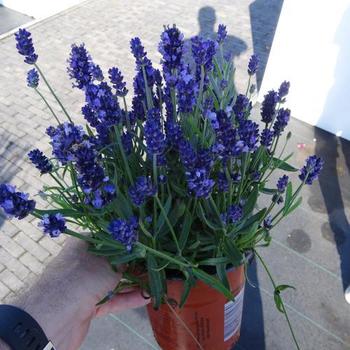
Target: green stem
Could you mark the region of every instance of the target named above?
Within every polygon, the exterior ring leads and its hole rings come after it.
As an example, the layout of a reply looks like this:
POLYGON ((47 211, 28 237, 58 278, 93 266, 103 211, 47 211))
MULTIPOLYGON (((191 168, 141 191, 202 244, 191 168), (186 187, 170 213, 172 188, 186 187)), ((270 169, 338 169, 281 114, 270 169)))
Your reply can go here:
POLYGON ((175 264, 182 267, 190 267, 191 265, 187 263, 185 263, 177 259, 172 257, 167 254, 163 253, 152 248, 139 242, 138 242, 134 244, 139 247, 143 248, 148 251, 152 254, 159 257, 174 263, 175 264))
POLYGON ((205 73, 204 67, 205 66, 201 65, 201 73, 200 86, 199 93, 197 101, 197 103, 195 111, 195 119, 198 116, 199 108, 202 102, 202 98, 204 85, 204 81, 205 73))
POLYGON ((167 224, 171 233, 175 244, 180 255, 181 250, 179 244, 174 230, 171 224, 163 206, 158 197, 157 194, 153 197, 155 198, 158 205, 167 224))
MULTIPOLYGON (((155 153, 153 156, 153 168, 152 166, 153 174, 153 181, 156 188, 157 194, 158 192, 158 188, 157 169, 157 156, 155 153)), ((153 221, 153 225, 154 233, 156 232, 157 214, 157 205, 155 197, 153 199, 153 216, 154 214, 153 221)))
POLYGON ((145 67, 146 66, 142 66, 142 70, 145 86, 146 95, 147 107, 149 109, 153 107, 153 103, 152 99, 151 92, 148 85, 146 72, 145 67))
POLYGON ((117 126, 115 126, 115 133, 118 145, 122 156, 126 171, 129 178, 131 184, 133 185, 134 183, 132 175, 128 162, 124 149, 122 144, 119 130, 117 126))
POLYGON ((49 104, 45 98, 36 87, 35 90, 42 99, 54 117, 60 126, 61 124, 61 123, 58 118, 54 111, 49 104))
POLYGON ((127 129, 129 133, 131 130, 131 128, 129 116, 127 108, 127 104, 126 101, 125 96, 123 96, 123 100, 124 108, 126 116, 126 119, 127 129))
POLYGON ((251 80, 251 76, 249 75, 248 83, 247 88, 245 93, 246 97, 248 93, 249 92, 251 80))
POLYGON ((53 96, 56 100, 67 117, 70 122, 73 123, 73 122, 66 110, 57 96, 53 90, 45 77, 43 73, 39 67, 35 62, 34 64, 35 68, 37 69, 40 75, 50 91, 53 96))
MULTIPOLYGON (((283 301, 281 297, 281 305, 287 322, 291 333, 295 344, 297 349, 300 350, 300 347, 298 343, 295 335, 290 321, 283 301)), ((275 290, 277 286, 267 266, 262 258, 254 248, 254 252, 262 264, 275 290)))
POLYGON ((224 232, 225 234, 226 232, 226 231, 222 222, 221 218, 220 213, 214 200, 210 194, 209 198, 210 202, 214 209, 215 213, 224 232))

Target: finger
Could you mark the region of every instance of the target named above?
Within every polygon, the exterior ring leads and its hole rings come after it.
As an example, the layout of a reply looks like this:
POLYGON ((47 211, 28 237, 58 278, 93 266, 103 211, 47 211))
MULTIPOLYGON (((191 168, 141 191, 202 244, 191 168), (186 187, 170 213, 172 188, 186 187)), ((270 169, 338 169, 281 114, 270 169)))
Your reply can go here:
POLYGON ((124 311, 128 309, 136 308, 147 305, 150 301, 150 299, 146 299, 141 295, 140 290, 136 290, 129 293, 120 294, 116 295, 107 303, 102 305, 97 309, 96 314, 97 317, 103 316, 109 313, 118 313, 124 311))

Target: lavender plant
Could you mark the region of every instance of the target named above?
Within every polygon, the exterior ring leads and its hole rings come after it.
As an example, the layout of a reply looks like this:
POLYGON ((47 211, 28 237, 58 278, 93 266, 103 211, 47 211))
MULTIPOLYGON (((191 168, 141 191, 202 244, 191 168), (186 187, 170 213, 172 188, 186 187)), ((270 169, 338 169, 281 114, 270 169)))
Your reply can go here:
MULTIPOLYGON (((44 187, 43 192, 53 208, 46 211, 35 207, 35 202, 9 184, 0 185, 0 204, 6 214, 21 219, 30 214, 40 219, 43 232, 53 237, 65 234, 87 241, 91 253, 106 256, 112 266, 128 264, 123 277, 142 286, 152 296, 154 307, 158 307, 166 296, 166 278, 174 272, 183 276, 185 286, 181 305, 198 278, 232 299, 226 273, 227 268, 247 263, 246 252, 255 252, 267 268, 255 248, 269 245, 271 238, 269 231, 301 204, 299 193, 305 184, 310 185, 317 178, 324 162, 316 156, 309 157, 300 172, 300 182, 294 190, 288 175, 283 174, 276 184, 267 185, 274 171, 294 172, 298 170, 286 162, 292 155, 284 156, 284 150, 291 133, 285 138, 282 154, 276 156, 277 147, 290 118, 290 110, 283 107, 289 88, 289 82, 283 82, 277 91, 272 90, 267 93, 261 106, 261 125, 251 119, 251 78, 259 68, 259 58, 253 54, 248 65, 249 81, 245 95, 236 93, 233 79, 234 69, 232 61, 223 54, 223 46, 227 33, 225 25, 219 25, 216 42, 196 36, 191 39, 192 60, 188 62, 184 59, 184 37, 176 26, 164 28, 159 45, 162 72, 154 67, 139 38, 131 39, 130 46, 136 65, 136 74, 133 81, 133 96, 129 107, 126 98, 128 91, 121 71, 115 67, 110 68, 106 79, 99 66, 94 63, 84 45, 73 45, 68 62, 68 72, 74 86, 86 96, 82 112, 86 122, 85 126, 77 125, 63 106, 37 64, 38 59, 29 31, 22 29, 16 34, 17 48, 26 63, 35 66, 28 72, 27 85, 41 96, 58 124, 46 129, 52 148, 52 155, 48 157, 36 148, 28 154, 30 160, 43 175, 52 177, 57 185, 44 187), (39 90, 39 79, 47 85, 62 111, 57 114, 39 90), (270 204, 257 210, 257 201, 261 194, 271 197, 270 204), (148 282, 132 273, 136 268, 148 273, 148 282), (74 231, 72 225, 82 228, 74 231)), ((276 285, 267 269, 275 288, 275 302, 281 312, 286 312, 279 293, 289 286, 276 285)))

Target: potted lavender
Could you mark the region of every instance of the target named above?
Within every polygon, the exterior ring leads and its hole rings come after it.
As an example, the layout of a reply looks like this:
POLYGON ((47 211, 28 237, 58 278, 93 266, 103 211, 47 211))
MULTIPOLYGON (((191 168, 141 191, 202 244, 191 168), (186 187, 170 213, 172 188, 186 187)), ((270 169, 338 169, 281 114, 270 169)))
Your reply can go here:
MULTIPOLYGON (((256 247, 269 247, 271 229, 301 204, 300 191, 305 184, 311 185, 322 169, 322 160, 315 156, 309 157, 300 172, 300 182, 295 189, 285 172, 298 171, 287 162, 291 155, 276 155, 278 143, 284 138, 286 144, 291 135, 281 136, 290 119, 290 111, 282 106, 289 89, 289 82, 283 82, 277 91, 271 90, 265 97, 261 107, 261 126, 251 119, 251 78, 259 67, 258 56, 252 55, 248 67, 249 80, 246 94, 236 94, 233 81, 234 70, 231 58, 223 53, 223 43, 227 34, 225 26, 219 25, 216 41, 195 37, 191 39, 191 60, 185 62, 183 36, 176 26, 165 27, 159 44, 162 71, 154 68, 139 38, 132 39, 130 43, 136 66, 131 104, 126 103, 128 91, 120 69, 111 67, 106 78, 83 45, 73 45, 70 52, 68 72, 74 86, 83 92, 86 103, 81 109, 87 125, 77 125, 64 107, 37 64, 38 56, 35 51, 30 33, 23 28, 16 34, 17 48, 26 63, 33 66, 27 76, 28 86, 41 96, 52 115, 55 124, 46 130, 53 153, 45 156, 38 148, 28 153, 29 158, 41 174, 52 178, 56 185, 44 187, 41 194, 51 205, 51 209, 45 210, 36 207, 35 201, 9 184, 0 184, 0 205, 8 216, 21 219, 29 215, 39 218, 44 233, 54 238, 63 233, 88 242, 90 253, 105 256, 113 267, 124 264, 124 278, 115 288, 115 293, 131 285, 140 285, 151 297, 153 302, 148 311, 157 341, 163 349, 229 349, 238 341, 245 281, 244 270, 252 253, 267 268, 256 247), (60 108, 60 112, 49 104, 40 90, 39 81, 48 87, 60 108), (269 206, 258 209, 256 205, 260 195, 270 196, 269 206), (277 183, 268 184, 271 174, 280 171, 281 175, 277 183)), ((280 293, 291 286, 276 284, 267 269, 275 290, 274 297, 276 305, 290 323, 280 293)), ((108 302, 109 295, 100 302, 108 302)))

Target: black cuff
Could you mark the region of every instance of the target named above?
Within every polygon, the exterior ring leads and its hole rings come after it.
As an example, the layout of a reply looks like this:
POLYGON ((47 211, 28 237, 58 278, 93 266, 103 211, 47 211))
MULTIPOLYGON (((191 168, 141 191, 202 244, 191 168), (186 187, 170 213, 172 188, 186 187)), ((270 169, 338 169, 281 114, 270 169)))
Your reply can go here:
POLYGON ((11 305, 0 305, 0 338, 11 347, 12 350, 54 350, 53 346, 36 320, 25 311, 11 305))

